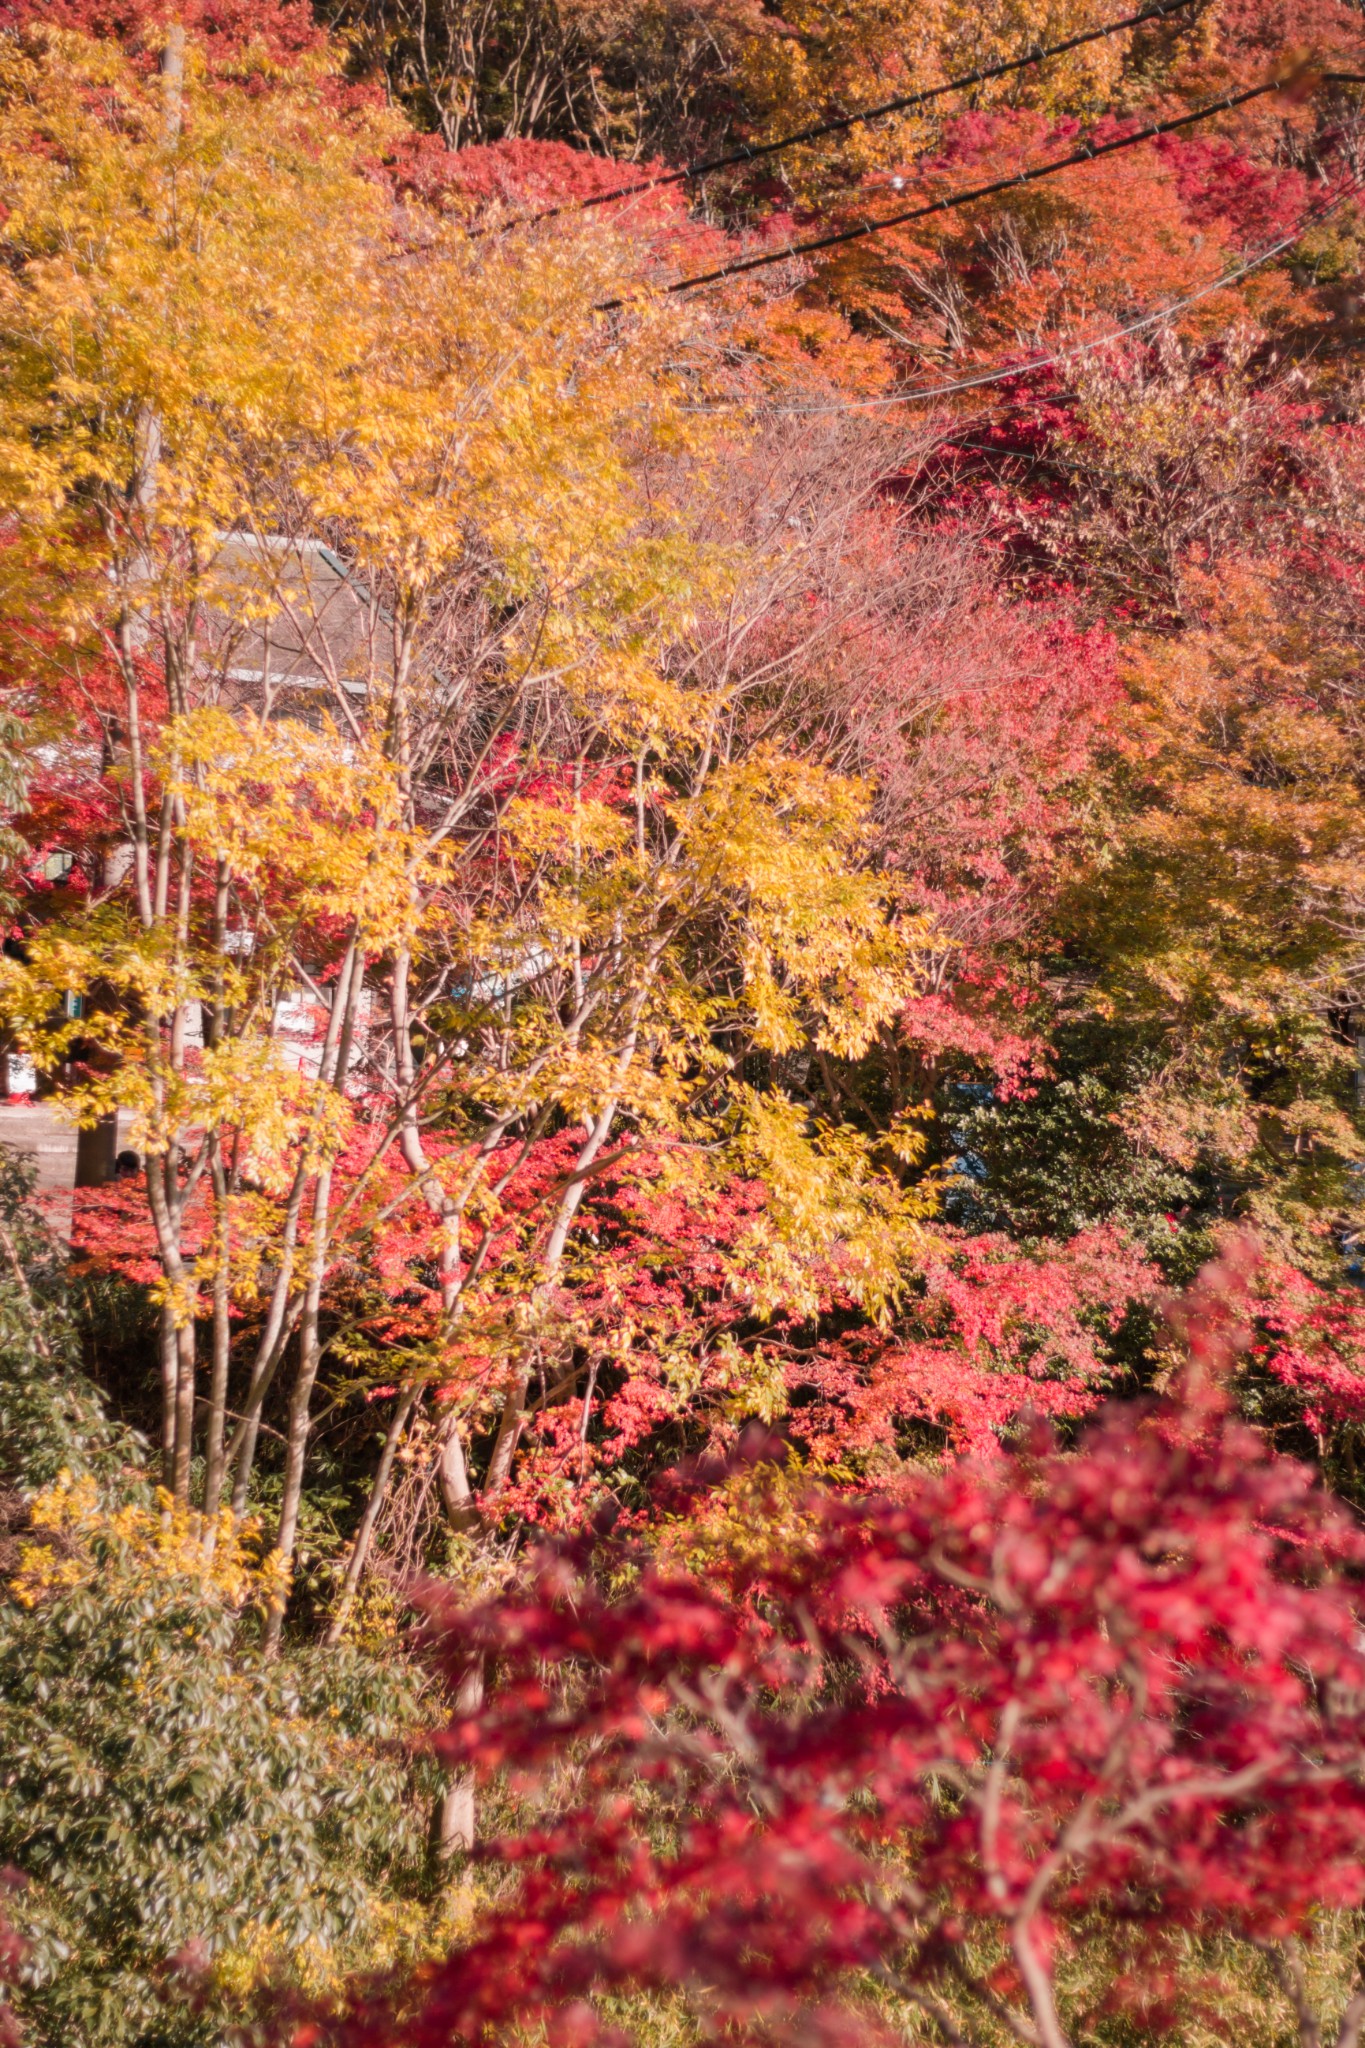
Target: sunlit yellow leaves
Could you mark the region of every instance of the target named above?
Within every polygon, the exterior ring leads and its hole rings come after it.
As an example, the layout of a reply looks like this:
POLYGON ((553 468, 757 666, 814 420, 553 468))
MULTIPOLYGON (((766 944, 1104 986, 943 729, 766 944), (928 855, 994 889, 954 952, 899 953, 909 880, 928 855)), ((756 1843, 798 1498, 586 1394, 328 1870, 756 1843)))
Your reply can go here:
POLYGON ((1139 807, 1127 830, 1141 853, 1142 886, 1122 895, 1122 925, 1109 924, 1126 957, 1126 973, 1140 977, 1171 1006, 1229 1005, 1256 1032, 1272 1027, 1304 966, 1327 945, 1345 951, 1365 871, 1365 805, 1360 792, 1358 744, 1339 713, 1336 670, 1351 658, 1309 635, 1304 622, 1283 613, 1272 580, 1229 569, 1217 589, 1197 578, 1194 587, 1208 609, 1208 624, 1176 641, 1152 640, 1135 652, 1133 680, 1136 703, 1127 756, 1139 807))
POLYGON ((502 816, 511 844, 519 851, 533 860, 543 854, 575 861, 619 852, 629 843, 630 824, 619 809, 595 799, 580 799, 566 805, 541 802, 521 796, 508 804, 502 816))
POLYGON ((769 1193, 765 1210, 753 1229, 745 1257, 752 1261, 749 1286, 760 1313, 782 1308, 813 1316, 834 1287, 853 1298, 874 1318, 887 1318, 901 1298, 916 1255, 925 1245, 925 1219, 932 1213, 933 1195, 928 1185, 907 1187, 881 1167, 876 1157, 881 1142, 847 1126, 815 1120, 795 1102, 745 1089, 737 1095, 737 1149, 748 1170, 762 1179, 769 1193))
POLYGON ((791 1049, 811 1028, 821 1048, 856 1058, 915 990, 916 954, 928 940, 923 927, 893 920, 883 886, 863 861, 868 828, 868 791, 806 762, 761 753, 711 779, 699 801, 677 808, 680 829, 690 837, 692 888, 709 881, 727 900, 734 919, 757 1042, 777 1052, 791 1049))
MULTIPOLYGON (((676 360, 700 313, 651 301, 608 323, 593 308, 620 289, 636 255, 603 224, 559 226, 553 234, 474 239, 457 220, 414 208, 390 221, 388 258, 365 272, 347 316, 365 328, 358 355, 337 375, 329 358, 295 401, 304 437, 280 482, 281 496, 306 503, 311 521, 340 535, 360 579, 390 592, 398 633, 412 629, 444 582, 472 559, 483 567, 493 600, 513 616, 506 635, 513 656, 557 675, 614 731, 668 729, 681 709, 661 670, 663 651, 691 626, 707 593, 707 563, 725 550, 695 540, 676 500, 645 488, 644 459, 684 462, 706 448, 716 429, 688 407, 676 360)), ((422 702, 439 680, 414 671, 406 684, 422 702)), ((392 680, 381 659, 374 681, 392 680)))
POLYGON ((415 936, 421 917, 415 884, 438 881, 443 865, 425 846, 423 835, 405 828, 398 771, 373 742, 342 743, 329 722, 320 733, 295 720, 262 721, 253 714, 204 709, 169 723, 159 748, 169 789, 184 805, 186 838, 211 860, 224 860, 243 889, 281 896, 291 918, 331 914, 355 924, 362 945, 377 948, 415 936))
POLYGON ((188 72, 182 132, 166 134, 155 85, 77 38, 36 36, 0 50, 0 485, 11 522, 0 558, 0 611, 16 637, 13 665, 79 702, 93 668, 113 705, 102 790, 116 790, 136 857, 100 900, 67 904, 4 974, 4 1008, 43 1067, 81 1063, 63 1085, 78 1117, 132 1109, 135 1147, 160 1162, 162 1298, 182 1324, 217 1281, 245 1308, 268 1268, 296 1308, 307 1260, 327 1269, 341 1231, 367 1232, 394 1158, 412 1179, 387 1212, 425 1205, 452 1273, 488 1224, 503 1238, 479 1314, 520 1370, 585 1182, 572 1171, 522 1214, 493 1187, 504 1153, 583 1130, 600 1156, 639 1148, 762 1172, 773 1197, 741 1264, 756 1307, 805 1304, 835 1286, 880 1315, 897 1296, 926 1197, 904 1191, 919 1165, 910 1129, 883 1143, 809 1119, 785 1094, 784 1060, 862 1057, 918 990, 930 937, 876 871, 870 790, 829 770, 716 649, 746 650, 801 573, 792 525, 734 519, 733 469, 757 445, 752 424, 696 403, 716 337, 708 305, 634 292, 640 251, 601 217, 477 237, 454 215, 395 199, 359 169, 368 131, 325 120, 306 70, 260 95, 188 72), (191 1199, 213 1209, 212 1243, 187 1250, 182 1213, 191 1199), (770 1069, 769 1093, 724 1099, 744 1063, 770 1069), (59 1014, 68 991, 88 999, 79 1021, 59 1014), (91 90, 118 119, 89 118, 91 90))
POLYGON ((353 1125, 353 1109, 344 1096, 285 1059, 277 1041, 263 1037, 241 1037, 204 1051, 201 1080, 191 1079, 186 1091, 197 1124, 205 1128, 241 1132, 240 1166, 266 1194, 283 1195, 300 1156, 310 1171, 339 1154, 353 1125))
POLYGON ((151 604, 168 583, 155 537, 174 532, 181 547, 178 575, 189 582, 243 506, 239 435, 277 436, 295 417, 312 368, 325 359, 338 376, 364 340, 355 323, 357 273, 381 216, 379 195, 353 168, 364 135, 347 135, 321 113, 321 87, 303 73, 266 95, 206 86, 190 71, 181 134, 163 140, 160 93, 110 45, 37 30, 0 51, 0 193, 6 261, 0 274, 0 492, 20 526, 0 568, 10 600, 23 615, 34 569, 61 566, 60 583, 44 582, 45 622, 75 639, 100 633, 112 566, 126 594, 151 604), (91 496, 123 492, 150 460, 149 434, 159 455, 154 486, 138 503, 139 541, 107 518, 90 527, 91 496))
POLYGON ((101 1058, 82 1084, 60 1098, 59 1107, 75 1121, 89 1125, 118 1106, 133 1109, 140 1144, 164 1152, 170 1133, 191 1111, 183 1079, 158 1108, 147 1069, 144 1017, 171 1014, 198 995, 199 987, 189 963, 177 957, 159 934, 147 934, 131 923, 119 908, 105 907, 80 926, 39 929, 26 948, 26 959, 0 961, 0 1010, 19 1032, 41 1069, 57 1069, 80 1043, 97 1043, 101 1058), (102 997, 99 1009, 72 1018, 68 998, 98 989, 102 997))
POLYGON ((276 1555, 260 1555, 260 1529, 254 1520, 236 1525, 226 1512, 208 1543, 202 1517, 174 1506, 166 1495, 156 1510, 135 1499, 110 1508, 93 1479, 63 1472, 52 1486, 35 1495, 28 1506, 32 1538, 24 1543, 10 1590, 21 1604, 32 1608, 51 1595, 112 1572, 116 1580, 132 1581, 145 1574, 162 1581, 188 1580, 203 1595, 234 1610, 278 1598, 284 1582, 276 1555))

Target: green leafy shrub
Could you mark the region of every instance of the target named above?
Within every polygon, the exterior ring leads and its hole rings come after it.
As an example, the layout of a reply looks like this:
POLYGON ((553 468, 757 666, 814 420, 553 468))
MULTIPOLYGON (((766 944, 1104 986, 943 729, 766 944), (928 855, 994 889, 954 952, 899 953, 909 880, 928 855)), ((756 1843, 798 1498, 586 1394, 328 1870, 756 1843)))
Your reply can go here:
POLYGON ((173 1514, 150 1481, 144 1446, 108 1419, 96 1390, 78 1374, 56 1253, 28 1206, 24 1172, 6 1161, 0 1180, 0 1467, 6 1482, 0 1633, 0 1862, 23 1875, 7 1911, 25 1948, 13 2002, 31 2048, 204 2048, 223 2039, 228 2013, 262 1971, 282 1967, 318 1982, 364 1953, 396 1952, 421 1934, 427 1815, 437 1791, 404 1743, 422 1713, 422 1682, 410 1664, 343 1649, 264 1662, 256 1649, 258 1611, 272 1593, 272 1562, 255 1555, 252 1531, 206 1530, 199 1517, 173 1514))
POLYGON ((78 1344, 67 1301, 64 1251, 32 1203, 35 1173, 32 1162, 0 1144, 0 1497, 50 1484, 62 1470, 113 1480, 125 1464, 139 1470, 145 1450, 138 1439, 109 1419, 97 1389, 80 1373, 78 1344))

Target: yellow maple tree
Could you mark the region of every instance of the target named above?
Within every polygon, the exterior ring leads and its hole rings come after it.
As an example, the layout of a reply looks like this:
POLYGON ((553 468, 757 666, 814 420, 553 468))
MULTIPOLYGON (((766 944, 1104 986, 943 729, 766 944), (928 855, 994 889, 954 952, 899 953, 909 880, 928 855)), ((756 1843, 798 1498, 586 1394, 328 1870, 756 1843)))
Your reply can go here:
POLYGON ((362 167, 375 131, 322 120, 323 81, 304 74, 263 93, 203 82, 194 55, 158 85, 81 39, 37 31, 5 50, 0 85, 0 187, 8 261, 0 294, 0 477, 9 524, 0 573, 9 669, 37 694, 50 735, 93 715, 122 821, 91 899, 37 928, 4 972, 6 1012, 81 1119, 134 1110, 160 1266, 165 1480, 181 1514, 201 1446, 203 1529, 246 1509, 265 1400, 286 1380, 285 1475, 275 1547, 287 1562, 296 1538, 328 1279, 342 1245, 416 1204, 434 1228, 444 1322, 435 1342, 406 1359, 385 1458, 433 1383, 449 1377, 454 1335, 520 1287, 530 1304, 498 1378, 448 1406, 436 1443, 443 1495, 458 1518, 472 1503, 469 1430, 492 1428, 482 1491, 495 1497, 515 1458, 545 1315, 588 1182, 615 1155, 653 1145, 705 1172, 765 1159, 778 1195, 751 1252, 757 1300, 801 1302, 827 1270, 878 1314, 896 1299, 927 1203, 881 1139, 818 1123, 774 1081, 803 1047, 854 1057, 891 1023, 916 981, 923 923, 900 917, 875 869, 868 789, 836 772, 789 704, 762 634, 806 574, 812 535, 769 507, 772 462, 742 419, 718 428, 695 399, 718 344, 707 312, 637 294, 631 245, 597 229, 492 239, 390 196, 362 167), (546 1134, 580 1132, 569 1176, 549 1189, 511 1267, 489 1271, 509 1179, 546 1134), (292 1004, 317 1020, 310 1050, 288 1052, 279 1017, 292 1004), (774 1077, 762 1091, 728 1084, 755 1057, 774 1077), (734 479, 749 463, 753 514, 734 520, 734 479), (208 1326, 207 1399, 196 1327, 208 1326))

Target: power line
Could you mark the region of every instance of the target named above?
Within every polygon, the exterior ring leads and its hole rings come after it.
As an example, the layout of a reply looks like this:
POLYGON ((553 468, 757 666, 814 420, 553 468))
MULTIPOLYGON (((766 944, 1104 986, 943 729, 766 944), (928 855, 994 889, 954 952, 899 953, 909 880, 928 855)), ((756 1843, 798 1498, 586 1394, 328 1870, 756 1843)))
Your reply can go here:
MULTIPOLYGON (((1356 179, 1328 202, 1303 214, 1290 232, 1228 272, 1196 290, 1102 336, 1027 361, 936 386, 917 388, 885 396, 824 406, 775 408, 778 417, 818 417, 885 409, 896 405, 926 402, 1001 383, 1080 358, 1159 325, 1206 298, 1232 286, 1297 243, 1308 229, 1322 222, 1349 200, 1360 194, 1365 185, 1356 179)), ((736 409, 743 401, 731 401, 698 409, 709 412, 736 409)))
POLYGON ((680 169, 545 209, 514 225, 530 226, 567 214, 586 211, 630 197, 692 181, 716 172, 744 166, 789 149, 989 82, 1153 20, 1164 19, 1195 4, 1195 0, 1156 0, 1156 4, 1101 27, 1083 31, 1048 47, 1034 45, 1029 51, 934 86, 816 124, 771 141, 743 146, 725 155, 693 162, 680 169))
MULTIPOLYGON (((873 222, 867 222, 729 263, 714 270, 684 278, 658 288, 665 296, 689 291, 833 247, 844 246, 895 227, 943 213, 1055 175, 1064 170, 1126 150, 1283 89, 1288 80, 1279 78, 1223 97, 1190 112, 1148 126, 1103 144, 1088 143, 1064 156, 977 187, 968 188, 873 222)), ((594 306, 599 313, 618 310, 630 302, 622 296, 594 306)), ((1357 74, 1331 73, 1323 76, 1331 82, 1365 82, 1357 74)))

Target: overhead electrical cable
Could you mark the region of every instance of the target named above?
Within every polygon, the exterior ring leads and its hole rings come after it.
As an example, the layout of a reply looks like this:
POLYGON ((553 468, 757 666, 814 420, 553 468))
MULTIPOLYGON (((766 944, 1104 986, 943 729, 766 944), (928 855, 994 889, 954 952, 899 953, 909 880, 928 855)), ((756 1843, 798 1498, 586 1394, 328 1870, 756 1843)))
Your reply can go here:
POLYGON ((1114 22, 1081 32, 1050 46, 1032 46, 1028 51, 936 85, 814 124, 770 141, 746 145, 724 155, 696 161, 676 170, 544 209, 511 226, 529 226, 564 215, 586 211, 632 197, 693 181, 723 170, 743 167, 776 154, 936 100, 1000 78, 1149 22, 1174 15, 1194 5, 1196 0, 1156 0, 1154 4, 1114 22))
MULTIPOLYGON (((898 393, 822 406, 775 407, 779 417, 818 417, 875 410, 945 398, 1033 374, 1039 370, 1071 362, 1164 323, 1195 304, 1232 286, 1295 245, 1310 228, 1320 224, 1349 200, 1365 191, 1365 181, 1354 180, 1323 205, 1303 213, 1291 231, 1207 284, 1103 335, 1038 357, 946 383, 912 388, 898 393)), ((737 409, 748 402, 735 400, 698 408, 706 413, 737 409)))
MULTIPOLYGON (((1087 143, 1067 154, 978 186, 959 190, 876 221, 864 222, 745 258, 654 288, 661 295, 676 295, 804 256, 844 246, 894 228, 960 208, 1140 145, 1155 138, 1181 130, 1284 88, 1291 80, 1281 77, 1216 99, 1185 114, 1151 124, 1104 143, 1087 143)), ((595 312, 617 311, 631 302, 624 296, 598 303, 595 312)), ((1365 83, 1360 74, 1328 73, 1322 76, 1329 82, 1365 83)))

